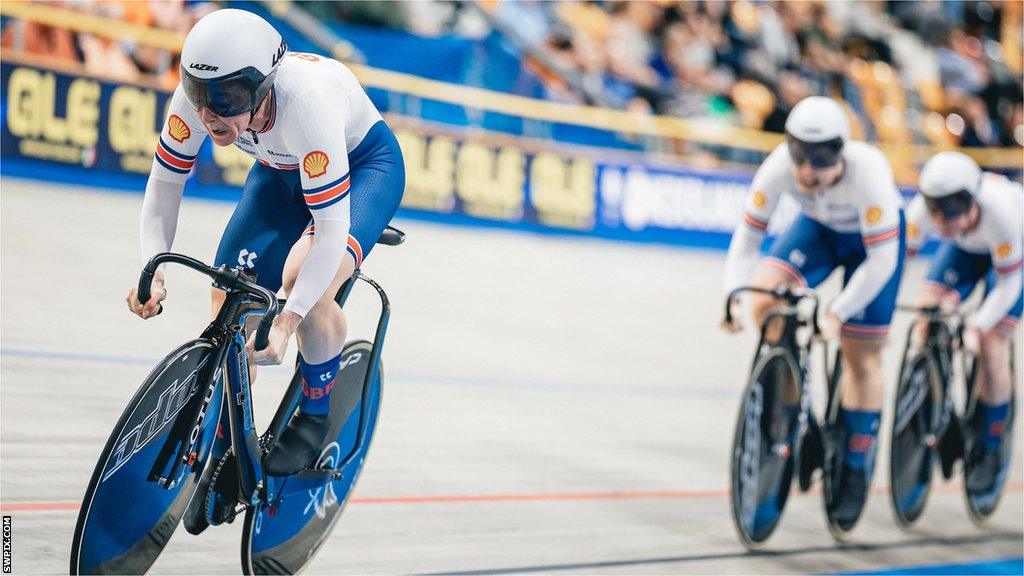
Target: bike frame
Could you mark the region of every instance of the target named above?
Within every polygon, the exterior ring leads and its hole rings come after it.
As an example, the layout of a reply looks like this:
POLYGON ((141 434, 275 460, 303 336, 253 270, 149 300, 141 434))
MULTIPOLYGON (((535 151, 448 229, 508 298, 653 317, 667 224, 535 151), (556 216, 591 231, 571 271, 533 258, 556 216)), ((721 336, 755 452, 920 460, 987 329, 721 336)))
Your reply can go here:
MULTIPOLYGON (((188 407, 181 411, 147 478, 169 489, 173 487, 181 465, 195 465, 198 442, 197 434, 188 432, 200 430, 218 382, 223 381, 224 408, 227 412, 232 450, 238 459, 241 503, 247 506, 257 506, 265 502, 274 503, 288 493, 283 488, 286 478, 321 479, 326 482, 340 478, 343 470, 365 448, 368 422, 361 410, 356 445, 333 469, 308 469, 289 477, 268 477, 263 469, 262 460, 283 430, 301 399, 302 381, 299 375, 293 378, 265 434, 261 437, 256 434, 253 414, 248 357, 245 347, 244 326, 247 319, 255 315, 263 316, 256 333, 256 350, 265 348, 270 325, 284 303, 267 290, 257 285, 240 269, 212 268, 197 260, 179 254, 163 253, 153 258, 143 272, 139 286, 140 301, 149 301, 149 287, 157 267, 164 262, 179 263, 214 278, 214 286, 225 291, 227 296, 216 318, 200 336, 214 344, 213 363, 207 368, 202 385, 188 407), (249 306, 256 303, 266 307, 249 306)), ((381 286, 358 270, 342 286, 335 298, 340 307, 344 305, 358 279, 374 288, 381 300, 381 310, 370 355, 370 365, 363 383, 363 407, 372 381, 379 376, 377 369, 390 315, 390 303, 381 286)))

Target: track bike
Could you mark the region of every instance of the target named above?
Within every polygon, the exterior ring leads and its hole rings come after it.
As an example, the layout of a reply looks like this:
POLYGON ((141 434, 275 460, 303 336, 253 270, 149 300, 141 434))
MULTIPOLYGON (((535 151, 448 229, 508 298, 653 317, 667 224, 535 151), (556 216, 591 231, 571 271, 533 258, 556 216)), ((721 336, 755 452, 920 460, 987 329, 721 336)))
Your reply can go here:
POLYGON ((759 340, 747 385, 742 396, 731 450, 731 515, 741 542, 750 550, 759 550, 779 525, 796 473, 801 492, 810 490, 816 470, 821 470, 824 502, 830 531, 838 539, 843 539, 854 526, 844 526, 832 515, 837 506, 844 440, 840 416, 841 384, 841 354, 837 348, 830 363, 828 345, 821 345, 821 364, 828 390, 824 413, 820 418, 814 412, 812 390, 812 347, 820 332, 817 322, 819 302, 815 291, 782 285, 773 289, 744 286, 733 291, 726 301, 725 321, 732 323, 732 303, 741 293, 750 292, 771 296, 783 305, 771 309, 762 321, 759 340), (770 341, 766 336, 770 326, 781 326, 778 338, 770 341), (813 303, 809 311, 804 304, 805 300, 813 303))
MULTIPOLYGON (((901 311, 916 313, 924 324, 922 341, 920 326, 916 321, 908 330, 896 392, 890 455, 890 498, 897 523, 904 528, 910 528, 924 511, 930 492, 936 462, 945 481, 954 477, 956 462, 962 461, 966 478, 977 459, 983 441, 978 407, 977 360, 963 345, 964 318, 960 312, 944 311, 938 306, 922 308, 900 307, 901 311), (963 385, 964 408, 959 411, 953 397, 956 387, 963 385)), ((965 499, 970 518, 978 525, 984 524, 995 511, 1003 491, 1007 466, 994 488, 983 493, 973 493, 964 482, 965 499)), ((1012 452, 1016 385, 1012 389, 1004 435, 1000 447, 1007 462, 1012 452)), ((1014 356, 1011 352, 1011 382, 1014 382, 1014 356)))
MULTIPOLYGON (((390 304, 382 287, 357 269, 336 295, 335 301, 343 307, 357 281, 365 282, 377 292, 382 306, 373 342, 358 340, 346 343, 341 354, 341 368, 330 402, 330 426, 326 444, 313 466, 288 477, 267 476, 263 461, 300 405, 303 383, 297 367, 282 400, 264 434, 258 434, 254 422, 244 328, 247 319, 260 317, 254 343, 257 350, 265 348, 271 324, 284 303, 239 268, 214 268, 185 255, 164 252, 151 259, 141 274, 138 293, 141 303, 149 300, 151 283, 157 267, 164 263, 179 264, 212 278, 213 286, 227 292, 219 313, 198 338, 177 347, 155 367, 123 411, 101 453, 85 493, 74 533, 70 563, 70 574, 139 574, 148 571, 164 548, 193 499, 208 502, 213 488, 231 486, 238 501, 231 515, 244 513, 240 566, 244 574, 282 574, 299 572, 309 563, 326 540, 342 512, 362 468, 378 419, 382 380, 381 353, 390 314, 390 304), (197 490, 205 467, 235 472, 216 475, 206 492, 197 490), (213 453, 216 437, 227 433, 231 447, 222 455, 213 453)), ((404 234, 389 226, 377 242, 395 246, 404 241, 404 234)), ((224 520, 210 516, 205 519, 213 526, 224 520)))

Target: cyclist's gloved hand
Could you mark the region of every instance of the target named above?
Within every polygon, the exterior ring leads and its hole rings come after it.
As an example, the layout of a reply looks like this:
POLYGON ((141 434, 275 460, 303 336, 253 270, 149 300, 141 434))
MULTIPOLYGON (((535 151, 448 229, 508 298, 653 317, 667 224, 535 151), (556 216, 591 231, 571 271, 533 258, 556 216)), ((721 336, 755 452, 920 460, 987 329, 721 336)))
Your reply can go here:
POLYGON ((827 342, 832 341, 839 337, 842 328, 843 322, 834 312, 828 311, 819 319, 820 339, 827 342))
POLYGON ((288 346, 289 341, 302 318, 293 312, 286 311, 276 318, 268 334, 268 343, 266 349, 255 351, 255 332, 249 336, 246 346, 247 352, 257 365, 278 365, 283 362, 288 346))
POLYGON ((731 322, 727 321, 726 317, 723 315, 719 323, 719 327, 724 331, 728 333, 737 333, 743 330, 743 325, 740 316, 741 316, 739 303, 739 299, 732 299, 729 304, 731 313, 731 322))
POLYGON ((971 355, 978 355, 980 350, 981 332, 978 327, 969 324, 963 329, 962 342, 963 346, 971 355))
POLYGON ((159 303, 166 298, 167 292, 164 286, 164 273, 158 269, 151 284, 151 293, 150 300, 145 303, 139 303, 138 298, 138 287, 133 285, 125 299, 130 311, 141 318, 146 319, 156 316, 162 311, 162 305, 159 303))

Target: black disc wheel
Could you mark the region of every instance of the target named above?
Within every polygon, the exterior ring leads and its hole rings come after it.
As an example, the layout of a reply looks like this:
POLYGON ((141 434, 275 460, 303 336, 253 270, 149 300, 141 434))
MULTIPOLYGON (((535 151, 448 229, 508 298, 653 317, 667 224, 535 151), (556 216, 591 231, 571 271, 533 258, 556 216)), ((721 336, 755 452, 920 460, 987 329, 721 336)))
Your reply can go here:
POLYGON ((909 528, 922 514, 930 492, 935 460, 937 440, 933 435, 938 427, 944 403, 943 390, 939 368, 925 353, 909 358, 905 365, 897 388, 892 425, 890 455, 890 498, 896 521, 903 528, 909 528))
POLYGON ((749 549, 758 549, 775 530, 781 518, 789 493, 794 470, 794 453, 802 430, 800 413, 801 401, 801 388, 798 369, 792 355, 783 348, 772 348, 762 355, 755 367, 742 397, 733 442, 731 464, 731 509, 735 527, 742 542, 749 549))
MULTIPOLYGON (((1011 463, 1013 451, 1014 426, 1016 407, 1016 391, 1014 386, 1009 403, 1009 410, 1003 428, 998 456, 1001 466, 990 489, 975 492, 970 489, 965 481, 965 498, 970 519, 978 526, 986 525, 996 510, 1004 492, 1007 475, 1012 468, 1011 463)), ((964 468, 965 479, 972 474, 972 468, 979 464, 984 432, 981 423, 981 416, 977 407, 978 402, 973 402, 972 410, 965 418, 969 430, 965 447, 964 468)))
POLYGON ((114 428, 100 456, 85 494, 74 532, 70 562, 70 574, 141 574, 148 570, 169 540, 194 492, 214 438, 221 401, 220 386, 212 382, 216 359, 212 342, 200 339, 185 344, 166 357, 151 373, 127 406, 114 428))

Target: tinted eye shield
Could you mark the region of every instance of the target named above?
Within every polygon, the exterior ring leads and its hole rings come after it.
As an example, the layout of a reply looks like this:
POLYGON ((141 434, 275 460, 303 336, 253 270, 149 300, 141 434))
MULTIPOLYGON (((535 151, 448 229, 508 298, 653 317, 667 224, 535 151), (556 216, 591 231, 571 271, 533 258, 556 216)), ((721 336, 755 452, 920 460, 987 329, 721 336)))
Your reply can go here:
POLYGON ((799 166, 809 162, 813 168, 818 169, 830 168, 838 164, 842 157, 843 141, 841 137, 821 142, 805 142, 787 133, 786 138, 788 150, 794 163, 799 166))
POLYGON ((183 65, 181 74, 183 87, 189 100, 197 109, 205 107, 218 116, 229 117, 251 112, 258 105, 256 101, 258 89, 266 79, 255 67, 247 67, 230 75, 211 79, 201 79, 189 74, 183 65))
POLYGON ((966 190, 961 190, 953 194, 939 198, 935 198, 924 196, 925 205, 930 213, 936 214, 940 214, 947 219, 954 219, 967 213, 973 204, 973 198, 970 192, 966 190))

